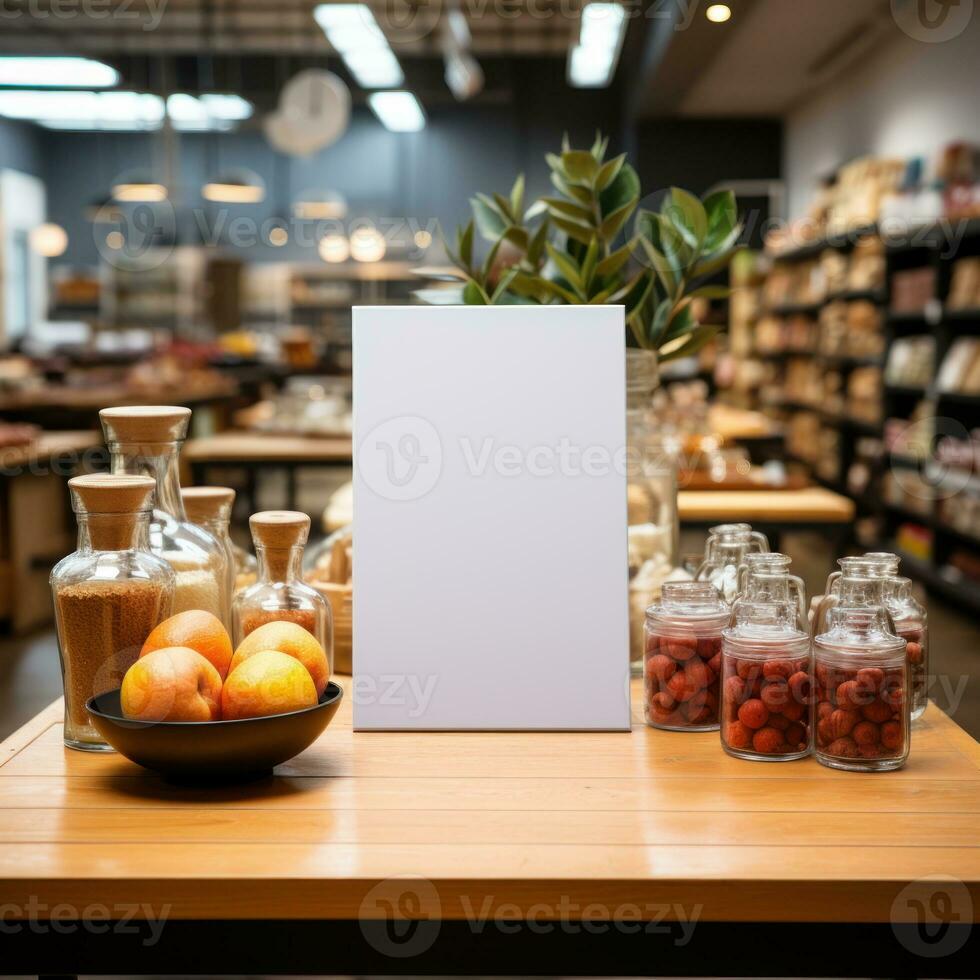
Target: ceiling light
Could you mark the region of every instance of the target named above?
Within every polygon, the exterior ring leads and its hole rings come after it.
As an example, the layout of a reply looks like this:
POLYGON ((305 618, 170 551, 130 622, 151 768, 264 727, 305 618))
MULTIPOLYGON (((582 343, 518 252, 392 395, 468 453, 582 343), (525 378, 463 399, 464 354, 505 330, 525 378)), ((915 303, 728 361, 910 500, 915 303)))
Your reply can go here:
POLYGON ((52 223, 44 223, 32 229, 29 233, 28 240, 32 250, 43 257, 52 258, 62 255, 66 250, 68 243, 68 236, 65 230, 59 225, 52 223))
POLYGON ((346 261, 350 254, 350 248, 347 238, 340 234, 331 234, 323 237, 318 244, 318 253, 325 262, 332 263, 341 263, 346 261))
POLYGON ((421 229, 416 231, 413 237, 414 243, 421 249, 427 249, 432 243, 432 234, 427 230, 421 229))
POLYGON ((316 220, 339 219, 344 218, 347 213, 347 203, 345 198, 336 191, 321 191, 311 190, 301 193, 293 205, 293 215, 297 218, 303 220, 316 220))
POLYGON ((314 8, 314 18, 325 34, 330 44, 341 56, 356 81, 364 88, 392 88, 403 84, 404 78, 401 68, 370 8, 363 3, 324 3, 314 8))
POLYGON ((148 172, 142 171, 132 171, 122 175, 113 185, 111 189, 112 196, 117 202, 138 203, 151 203, 165 201, 168 196, 167 188, 162 184, 154 181, 148 172))
POLYGON ((289 237, 288 231, 286 227, 282 225, 275 225, 268 231, 268 241, 271 246, 276 247, 283 247, 288 243, 289 237))
POLYGON ((204 198, 215 203, 236 204, 248 204, 259 203, 265 198, 265 186, 263 180, 254 172, 244 169, 239 169, 221 175, 203 185, 201 193, 204 198))
POLYGON ((350 237, 350 254, 355 261, 367 263, 380 261, 385 255, 386 247, 383 235, 376 229, 372 227, 363 227, 355 230, 350 237))
POLYGON ((393 132, 412 132, 422 130, 425 125, 425 115, 419 102, 410 91, 392 91, 390 92, 377 92, 370 95, 368 99, 371 108, 385 127, 393 132))
POLYGON ((709 5, 706 11, 706 16, 709 21, 715 23, 723 23, 731 19, 732 13, 731 9, 727 4, 719 3, 709 5))
POLYGON ((51 129, 140 131, 159 128, 164 116, 164 102, 153 94, 124 91, 104 92, 53 90, 20 89, 0 91, 0 114, 9 118, 31 120, 51 129))
POLYGON ((582 11, 578 44, 570 50, 568 62, 568 80, 574 87, 606 87, 610 82, 615 72, 625 32, 625 8, 618 3, 604 2, 594 2, 586 5, 582 11))
POLYGON ((228 130, 233 128, 235 123, 250 117, 254 111, 251 103, 236 95, 208 93, 196 97, 185 93, 175 93, 168 97, 166 106, 168 115, 176 130, 189 131, 228 130))
POLYGON ((107 247, 113 250, 118 250, 122 249, 125 243, 125 239, 123 235, 119 230, 108 232, 105 238, 105 243, 107 247))
POLYGON ((63 88, 108 88, 117 84, 120 76, 114 68, 101 62, 81 57, 5 57, 0 57, 0 85, 24 87, 63 88))

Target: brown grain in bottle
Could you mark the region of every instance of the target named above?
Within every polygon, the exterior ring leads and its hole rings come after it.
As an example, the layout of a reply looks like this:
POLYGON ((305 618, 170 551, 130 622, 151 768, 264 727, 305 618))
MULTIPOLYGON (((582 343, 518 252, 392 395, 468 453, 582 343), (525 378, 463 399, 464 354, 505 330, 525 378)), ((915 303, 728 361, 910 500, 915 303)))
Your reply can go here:
POLYGON ((296 623, 316 637, 316 610, 310 609, 256 609, 245 612, 242 623, 242 636, 247 636, 260 627, 270 622, 281 621, 296 623))

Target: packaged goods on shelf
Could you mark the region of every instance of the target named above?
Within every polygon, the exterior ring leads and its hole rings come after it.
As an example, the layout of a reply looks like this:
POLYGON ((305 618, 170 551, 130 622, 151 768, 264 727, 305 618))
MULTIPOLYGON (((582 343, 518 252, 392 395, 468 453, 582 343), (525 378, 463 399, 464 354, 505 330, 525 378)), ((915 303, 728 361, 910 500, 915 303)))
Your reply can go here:
POLYGON ((970 337, 960 337, 954 341, 942 363, 937 378, 937 389, 942 392, 972 395, 980 394, 980 338, 970 337))
POLYGON ((910 523, 903 523, 896 529, 895 540, 898 550, 923 561, 930 561, 933 553, 933 534, 929 529, 918 524, 910 523))
POLYGON ((955 494, 939 502, 939 519, 942 524, 966 536, 974 538, 980 543, 980 484, 973 482, 955 494))
POLYGON ((797 458, 809 463, 816 461, 820 446, 821 421, 819 416, 815 413, 809 412, 797 412, 790 417, 786 425, 786 445, 792 455, 797 458))
POLYGON ((840 168, 836 183, 830 188, 825 199, 825 222, 828 232, 832 234, 872 225, 877 221, 881 213, 882 200, 900 186, 906 171, 906 163, 903 159, 889 158, 863 157, 853 161, 840 168))
POLYGON ((934 374, 936 346, 934 337, 927 335, 897 338, 889 350, 885 374, 886 383, 895 386, 920 387, 924 388, 928 386, 934 374))
POLYGON ((822 301, 826 291, 823 274, 818 261, 810 261, 775 265, 769 275, 763 288, 764 303, 771 308, 783 306, 816 304, 822 301))
POLYGON ((849 259, 843 252, 833 249, 825 249, 821 254, 819 259, 820 269, 823 276, 827 294, 830 295, 847 291, 848 285, 849 259))
POLYGON ((856 498, 861 498, 868 494, 882 455, 883 450, 882 441, 876 438, 865 437, 855 441, 854 456, 848 469, 846 477, 846 484, 848 492, 856 498))
POLYGON ((885 503, 892 507, 928 518, 932 511, 935 493, 932 485, 916 469, 903 467, 899 470, 894 469, 887 471, 884 475, 882 483, 882 495, 885 503))
POLYGON ((876 291, 884 288, 886 268, 884 243, 876 236, 865 236, 858 241, 850 255, 847 276, 847 289, 853 291, 876 291))
POLYGON ((881 356, 884 346, 884 336, 881 326, 881 313, 876 305, 868 301, 838 301, 827 304, 820 312, 820 353, 830 356, 861 358, 881 356))
POLYGON ((891 282, 891 300, 890 307, 893 313, 906 314, 922 314, 936 297, 937 273, 934 267, 922 267, 898 271, 893 274, 891 282))
POLYGON ((946 303, 947 307, 952 310, 961 310, 980 309, 980 256, 972 256, 958 259, 953 266, 950 289, 946 303))
POLYGON ((876 367, 859 367, 849 374, 847 384, 847 400, 846 415, 852 419, 876 426, 881 420, 882 386, 880 369, 876 367))

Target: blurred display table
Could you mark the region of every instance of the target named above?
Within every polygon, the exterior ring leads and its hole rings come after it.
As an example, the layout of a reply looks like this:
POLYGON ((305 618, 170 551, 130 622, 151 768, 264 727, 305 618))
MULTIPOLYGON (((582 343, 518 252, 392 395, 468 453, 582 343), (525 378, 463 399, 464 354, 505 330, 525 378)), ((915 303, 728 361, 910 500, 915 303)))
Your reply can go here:
POLYGON ((312 747, 265 779, 237 786, 179 787, 116 756, 71 752, 61 742, 61 705, 56 702, 0 746, 0 890, 4 904, 3 964, 9 974, 166 974, 471 974, 521 974, 538 962, 554 975, 821 976, 976 976, 977 930, 964 934, 980 916, 980 746, 934 705, 915 727, 908 767, 890 774, 862 775, 827 770, 812 759, 768 765, 735 760, 721 752, 717 733, 665 733, 643 725, 639 682, 633 682, 633 733, 352 733, 350 680, 339 678, 348 693, 331 727, 312 747), (913 923, 924 910, 936 917, 945 955, 933 959, 939 947, 913 923), (102 911, 87 927, 76 920, 90 908, 102 911), (104 923, 127 916, 127 928, 104 923))
POLYGON ((352 442, 350 437, 293 436, 270 433, 226 432, 211 437, 189 440, 182 450, 182 461, 189 465, 195 485, 209 485, 209 475, 215 467, 236 467, 246 471, 247 484, 243 494, 248 504, 248 514, 256 511, 257 474, 259 470, 279 469, 285 472, 287 481, 287 509, 296 509, 297 491, 297 471, 302 468, 352 466, 352 442))
POLYGON ((100 434, 94 431, 66 431, 62 432, 43 432, 30 444, 0 447, 0 620, 7 622, 14 633, 20 634, 49 622, 53 616, 48 577, 51 566, 75 548, 76 532, 66 482, 84 462, 86 469, 105 469, 109 459, 100 434))

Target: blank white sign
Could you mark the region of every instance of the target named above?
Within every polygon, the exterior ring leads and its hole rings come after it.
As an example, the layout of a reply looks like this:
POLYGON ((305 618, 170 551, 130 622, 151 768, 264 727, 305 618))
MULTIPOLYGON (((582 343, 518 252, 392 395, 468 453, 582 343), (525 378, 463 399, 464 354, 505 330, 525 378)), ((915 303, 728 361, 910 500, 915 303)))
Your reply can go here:
POLYGON ((354 309, 353 342, 355 562, 353 584, 354 728, 362 730, 625 730, 629 728, 624 312, 622 307, 367 307, 354 309))

